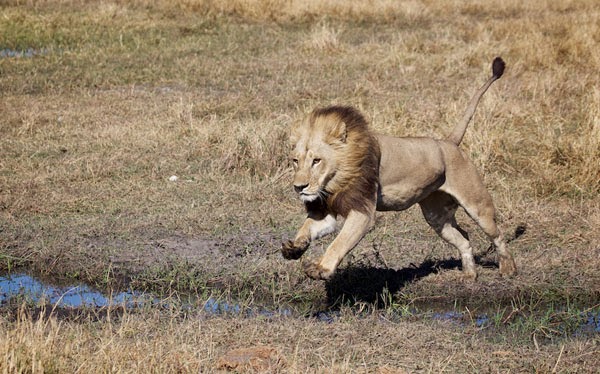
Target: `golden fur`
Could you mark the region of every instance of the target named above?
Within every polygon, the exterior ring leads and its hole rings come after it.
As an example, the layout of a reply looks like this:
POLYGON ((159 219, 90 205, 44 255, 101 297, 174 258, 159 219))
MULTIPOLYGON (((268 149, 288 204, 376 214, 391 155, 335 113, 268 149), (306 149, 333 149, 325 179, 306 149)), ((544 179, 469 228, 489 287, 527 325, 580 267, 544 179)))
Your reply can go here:
POLYGON ((292 130, 290 140, 293 146, 291 154, 295 170, 293 184, 307 210, 307 218, 294 239, 283 243, 282 254, 286 259, 299 259, 307 249, 311 241, 335 231, 337 220, 342 217, 344 225, 319 262, 305 262, 304 267, 307 275, 315 279, 327 279, 332 275, 342 259, 362 238, 374 223, 375 211, 404 210, 418 202, 427 222, 442 238, 456 247, 460 252, 465 276, 471 280, 477 277, 471 247, 466 234, 458 225, 454 216, 459 205, 475 220, 496 246, 500 257, 500 273, 508 275, 516 274, 516 266, 495 223, 493 202, 473 164, 458 147, 479 100, 488 87, 503 74, 504 62, 498 58, 493 63, 493 74, 471 99, 463 118, 446 140, 407 137, 401 138, 372 134, 363 116, 352 107, 336 106, 317 109, 292 130))

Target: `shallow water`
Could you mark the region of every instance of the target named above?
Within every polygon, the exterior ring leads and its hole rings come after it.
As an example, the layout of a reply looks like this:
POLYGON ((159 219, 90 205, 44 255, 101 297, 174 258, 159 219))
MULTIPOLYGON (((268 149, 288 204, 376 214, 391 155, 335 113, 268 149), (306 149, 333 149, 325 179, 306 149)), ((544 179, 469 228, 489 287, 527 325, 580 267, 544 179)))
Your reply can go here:
MULTIPOLYGON (((169 302, 162 300, 152 294, 134 290, 130 290, 110 295, 105 294, 84 284, 65 286, 56 286, 45 283, 26 274, 13 274, 0 276, 0 307, 11 298, 20 298, 24 301, 40 304, 46 303, 63 308, 98 308, 110 306, 124 306, 128 308, 138 308, 146 306, 156 306, 169 307, 169 302)), ((268 317, 275 316, 292 316, 291 310, 287 308, 270 309, 259 307, 242 307, 240 304, 210 297, 208 300, 199 303, 205 312, 212 315, 221 315, 264 316, 268 317)), ((180 306, 187 309, 192 307, 192 303, 180 303, 180 306)))
MULTIPOLYGON (((0 307, 11 299, 16 298, 37 304, 45 303, 64 308, 98 308, 112 306, 124 306, 128 308, 138 308, 146 306, 170 307, 169 302, 161 299, 149 293, 132 290, 107 295, 84 284, 80 284, 68 286, 56 286, 48 284, 26 274, 11 274, 0 276, 0 307)), ((192 308, 199 304, 204 312, 211 315, 226 315, 248 317, 255 317, 260 316, 267 317, 290 316, 294 314, 290 308, 268 308, 257 306, 243 306, 239 303, 210 297, 207 301, 196 300, 196 302, 182 303, 177 304, 186 309, 192 308)), ((434 312, 428 316, 434 320, 445 321, 462 326, 473 325, 483 328, 490 327, 493 323, 486 313, 471 317, 466 313, 450 310, 434 312)), ((596 310, 592 312, 586 312, 580 315, 581 322, 574 335, 594 334, 600 333, 600 311, 596 310)), ((339 311, 319 311, 309 316, 325 323, 334 323, 340 316, 339 311)))
POLYGON ((47 48, 39 49, 30 48, 22 50, 17 50, 6 48, 4 49, 0 49, 0 58, 31 58, 35 56, 46 55, 50 52, 47 48))
POLYGON ((593 312, 588 312, 586 315, 586 321, 581 327, 581 331, 577 331, 580 333, 592 333, 590 332, 600 333, 600 312, 595 313, 593 312))
MULTIPOLYGON (((435 320, 447 321, 454 322, 458 324, 465 324, 465 317, 464 313, 453 311, 448 311, 446 312, 437 312, 432 315, 432 318, 435 320)), ((485 315, 476 316, 474 321, 477 327, 483 327, 489 322, 489 318, 485 315)))
POLYGON ((14 274, 12 275, 0 276, 0 305, 11 298, 20 297, 27 301, 35 303, 41 303, 45 302, 54 305, 65 308, 100 307, 124 305, 128 307, 136 307, 151 303, 156 303, 157 299, 148 294, 135 291, 128 291, 122 292, 112 295, 106 295, 87 286, 82 284, 63 287, 46 284, 26 274, 14 274))
MULTIPOLYGON (((485 328, 493 326, 494 323, 487 314, 483 314, 471 317, 468 313, 464 313, 455 311, 434 312, 431 319, 453 323, 464 326, 469 324, 473 324, 480 328, 485 328)), ((578 336, 588 334, 600 333, 600 311, 594 312, 586 312, 579 315, 581 322, 575 330, 573 335, 578 336)), ((564 325, 559 324, 556 326, 558 331, 564 331, 564 325)))

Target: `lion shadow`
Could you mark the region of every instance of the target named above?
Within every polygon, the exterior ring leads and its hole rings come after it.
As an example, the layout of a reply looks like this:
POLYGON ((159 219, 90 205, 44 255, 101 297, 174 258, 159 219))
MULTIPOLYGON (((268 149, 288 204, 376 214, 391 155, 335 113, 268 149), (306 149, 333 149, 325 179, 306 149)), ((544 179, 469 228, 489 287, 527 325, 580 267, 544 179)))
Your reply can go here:
MULTIPOLYGON (((461 259, 447 259, 445 260, 427 260, 417 266, 413 265, 407 268, 399 269, 382 268, 369 265, 351 265, 338 271, 326 284, 327 299, 329 306, 334 308, 338 305, 348 302, 356 303, 361 302, 384 306, 386 302, 385 295, 392 295, 401 290, 406 284, 439 272, 445 270, 462 269, 461 259)), ((498 263, 489 259, 484 255, 474 256, 477 264, 482 267, 489 268, 499 268, 498 263)))
MULTIPOLYGON (((433 260, 429 259, 417 266, 413 264, 408 268, 400 269, 394 269, 377 267, 370 264, 353 264, 343 269, 339 269, 326 284, 327 304, 334 309, 345 302, 360 302, 374 304, 380 307, 384 306, 387 301, 385 295, 393 295, 403 288, 406 284, 439 272, 443 270, 462 269, 461 259, 433 260)), ((494 247, 490 246, 487 250, 474 256, 475 263, 484 268, 499 268, 498 262, 489 259, 494 247)), ((526 224, 521 224, 516 227, 512 236, 506 240, 507 244, 523 236, 527 229, 526 224)))

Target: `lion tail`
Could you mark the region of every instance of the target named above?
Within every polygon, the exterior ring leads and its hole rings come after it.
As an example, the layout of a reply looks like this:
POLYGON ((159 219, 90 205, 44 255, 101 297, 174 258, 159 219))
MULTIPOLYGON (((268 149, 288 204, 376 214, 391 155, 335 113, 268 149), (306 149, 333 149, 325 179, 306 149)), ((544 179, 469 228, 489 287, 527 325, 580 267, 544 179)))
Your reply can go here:
POLYGON ((493 61, 492 66, 492 75, 479 89, 472 97, 463 116, 462 120, 458 123, 447 138, 451 142, 457 145, 459 145, 462 140, 468 125, 475 112, 477 106, 481 98, 491 85, 491 84, 502 76, 505 68, 505 63, 500 57, 496 57, 493 61))

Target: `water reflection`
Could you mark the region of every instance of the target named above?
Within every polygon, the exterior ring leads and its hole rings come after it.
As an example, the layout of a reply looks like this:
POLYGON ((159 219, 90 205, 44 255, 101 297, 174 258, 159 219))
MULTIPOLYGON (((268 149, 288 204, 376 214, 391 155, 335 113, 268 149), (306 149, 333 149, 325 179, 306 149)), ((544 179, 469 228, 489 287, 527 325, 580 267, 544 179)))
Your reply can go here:
MULTIPOLYGON (((17 298, 34 303, 47 303, 63 308, 76 308, 89 307, 94 308, 112 306, 124 306, 128 308, 134 308, 152 305, 169 308, 170 303, 160 299, 151 294, 132 290, 110 295, 106 295, 84 284, 62 287, 46 284, 26 274, 15 274, 11 275, 0 276, 0 306, 12 298, 17 298)), ((212 315, 232 315, 250 317, 261 316, 266 317, 289 316, 293 313, 287 308, 269 309, 258 307, 242 306, 238 303, 211 297, 207 301, 197 300, 186 303, 178 302, 179 308, 190 309, 199 302, 205 312, 212 315)))
POLYGON ((25 274, 15 274, 17 275, 0 276, 0 305, 8 300, 12 298, 20 297, 35 303, 45 302, 65 308, 98 307, 103 307, 115 305, 124 305, 128 307, 137 307, 149 303, 157 302, 155 298, 145 293, 134 291, 127 291, 107 296, 98 291, 92 289, 86 285, 80 285, 65 287, 52 286, 43 283, 25 274))
POLYGON ((32 48, 14 50, 14 49, 4 48, 6 49, 0 49, 0 58, 31 58, 35 56, 42 55, 46 55, 50 52, 47 48, 37 49, 32 48))

